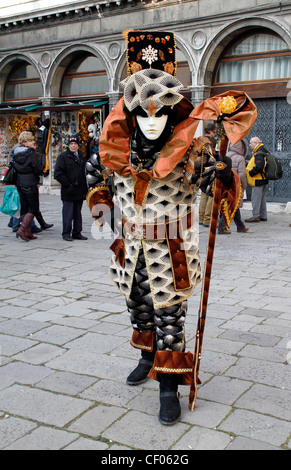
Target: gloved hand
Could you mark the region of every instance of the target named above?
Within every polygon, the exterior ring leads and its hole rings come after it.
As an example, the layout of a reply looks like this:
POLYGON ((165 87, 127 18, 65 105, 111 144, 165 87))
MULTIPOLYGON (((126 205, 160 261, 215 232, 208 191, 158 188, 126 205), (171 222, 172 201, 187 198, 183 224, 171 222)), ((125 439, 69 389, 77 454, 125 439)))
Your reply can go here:
POLYGON ((218 160, 216 164, 215 174, 216 178, 222 179, 221 180, 223 184, 223 185, 227 187, 228 189, 231 185, 232 179, 232 173, 231 169, 232 167, 232 163, 231 158, 230 158, 226 156, 219 156, 218 160))

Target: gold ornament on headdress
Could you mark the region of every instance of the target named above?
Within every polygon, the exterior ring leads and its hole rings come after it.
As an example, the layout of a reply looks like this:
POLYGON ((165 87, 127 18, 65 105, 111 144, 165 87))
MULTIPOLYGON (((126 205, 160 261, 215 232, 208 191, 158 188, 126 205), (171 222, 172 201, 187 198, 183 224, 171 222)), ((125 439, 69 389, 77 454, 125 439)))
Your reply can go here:
POLYGON ((227 114, 233 113, 236 109, 237 107, 237 103, 236 99, 232 96, 228 95, 223 98, 219 104, 219 108, 220 107, 222 113, 227 114))

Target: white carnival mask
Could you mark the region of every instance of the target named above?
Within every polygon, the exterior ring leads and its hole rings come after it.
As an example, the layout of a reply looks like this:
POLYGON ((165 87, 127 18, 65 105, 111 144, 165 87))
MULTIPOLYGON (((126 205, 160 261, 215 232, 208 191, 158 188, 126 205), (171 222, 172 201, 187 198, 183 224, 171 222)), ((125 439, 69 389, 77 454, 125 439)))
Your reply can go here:
POLYGON ((161 135, 165 128, 167 121, 168 117, 169 116, 165 114, 159 115, 159 113, 153 114, 151 115, 145 110, 146 116, 136 115, 136 119, 141 131, 145 137, 149 140, 157 140, 161 135))
POLYGON ((88 127, 88 131, 90 139, 91 138, 96 138, 97 134, 97 126, 95 124, 90 124, 88 127))

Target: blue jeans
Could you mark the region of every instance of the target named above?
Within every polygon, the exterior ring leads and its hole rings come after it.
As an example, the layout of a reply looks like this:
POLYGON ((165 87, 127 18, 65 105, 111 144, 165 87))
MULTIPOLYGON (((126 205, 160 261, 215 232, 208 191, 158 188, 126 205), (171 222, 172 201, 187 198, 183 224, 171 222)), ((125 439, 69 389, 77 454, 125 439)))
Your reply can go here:
MULTIPOLYGON (((17 231, 20 225, 20 218, 13 217, 12 226, 12 231, 15 232, 17 231)), ((36 225, 34 221, 34 218, 30 224, 30 227, 31 229, 36 225)))

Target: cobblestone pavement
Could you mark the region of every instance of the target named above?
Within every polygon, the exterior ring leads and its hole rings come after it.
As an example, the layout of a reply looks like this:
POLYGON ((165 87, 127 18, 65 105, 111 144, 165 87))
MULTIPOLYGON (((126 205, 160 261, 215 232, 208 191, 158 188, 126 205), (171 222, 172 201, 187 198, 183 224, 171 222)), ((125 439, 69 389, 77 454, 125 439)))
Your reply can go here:
MULTIPOLYGON (((182 412, 181 422, 169 427, 160 425, 157 417, 159 406, 157 382, 150 380, 141 386, 129 387, 124 381, 137 362, 140 353, 130 346, 131 329, 123 298, 107 276, 111 240, 91 238, 92 221, 87 206, 83 206, 84 232, 90 240, 66 242, 61 239, 61 203, 58 196, 41 195, 41 208, 45 219, 55 224, 53 228, 39 234, 37 239, 28 243, 16 238, 7 225, 10 217, 0 214, 1 285, 0 293, 0 449, 39 449, 118 450, 122 449, 167 450, 265 450, 290 449, 291 306, 291 215, 270 213, 268 221, 249 225, 249 233, 238 234, 232 222, 232 235, 217 235, 201 364, 201 377, 195 412, 188 410, 188 387, 180 387, 182 412)), ((190 300, 186 328, 189 350, 193 351, 201 284, 190 300)), ((207 238, 207 228, 200 229, 201 258, 204 263, 207 238)), ((242 210, 243 216, 250 216, 250 211, 242 210)))

